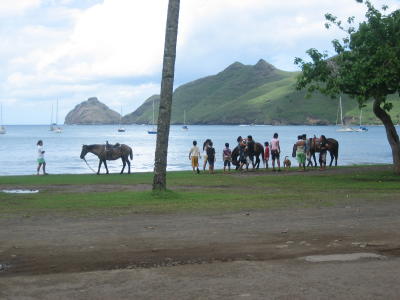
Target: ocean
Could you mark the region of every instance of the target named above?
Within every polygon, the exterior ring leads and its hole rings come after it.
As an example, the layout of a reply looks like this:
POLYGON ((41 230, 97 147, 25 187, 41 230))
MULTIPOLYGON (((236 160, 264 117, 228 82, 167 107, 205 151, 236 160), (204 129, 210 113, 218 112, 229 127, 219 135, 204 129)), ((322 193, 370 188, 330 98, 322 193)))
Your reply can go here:
MULTIPOLYGON (((153 170, 156 135, 151 135, 146 132, 152 127, 145 125, 125 125, 126 132, 117 132, 118 126, 114 125, 90 126, 63 126, 62 134, 49 131, 49 125, 8 125, 6 135, 0 135, 0 175, 27 175, 36 173, 37 148, 36 143, 39 139, 43 140, 48 174, 79 174, 92 172, 80 158, 81 149, 83 144, 121 143, 126 144, 133 148, 132 172, 147 172, 153 170)), ((338 165, 371 164, 392 163, 391 151, 383 126, 368 126, 368 132, 336 132, 337 127, 333 126, 230 126, 218 125, 189 125, 189 130, 183 130, 180 125, 171 126, 168 154, 168 170, 191 170, 188 154, 193 140, 197 140, 200 147, 205 139, 209 138, 213 141, 216 152, 216 169, 222 168, 222 150, 226 142, 230 143, 232 150, 236 145, 236 139, 239 135, 243 136, 252 135, 254 140, 261 143, 271 140, 274 133, 278 132, 282 151, 281 156, 288 156, 292 161, 292 166, 297 166, 295 159, 291 158, 292 148, 297 139, 298 135, 306 133, 308 137, 324 135, 329 138, 336 138, 339 142, 339 156, 338 165)), ((119 172, 123 166, 121 160, 107 162, 110 172, 119 172)), ((86 157, 89 164, 93 169, 97 170, 98 158, 89 153, 86 157)))

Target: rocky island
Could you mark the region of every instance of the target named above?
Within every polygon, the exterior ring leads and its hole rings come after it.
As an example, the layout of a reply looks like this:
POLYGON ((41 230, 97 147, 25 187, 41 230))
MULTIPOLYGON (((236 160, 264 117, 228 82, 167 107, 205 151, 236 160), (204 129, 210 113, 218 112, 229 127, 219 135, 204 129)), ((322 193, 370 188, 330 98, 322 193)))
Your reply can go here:
POLYGON ((70 125, 91 125, 114 124, 118 124, 120 120, 120 115, 117 111, 112 110, 103 103, 99 101, 96 97, 92 97, 85 101, 79 104, 71 111, 67 115, 65 119, 65 124, 70 125))

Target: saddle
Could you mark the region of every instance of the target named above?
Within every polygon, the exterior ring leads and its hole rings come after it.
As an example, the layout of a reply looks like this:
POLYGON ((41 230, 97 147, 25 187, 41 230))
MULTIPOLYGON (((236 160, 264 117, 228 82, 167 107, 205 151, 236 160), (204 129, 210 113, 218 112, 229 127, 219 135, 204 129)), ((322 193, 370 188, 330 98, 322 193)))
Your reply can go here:
POLYGON ((106 146, 105 144, 106 151, 111 150, 118 148, 122 147, 121 146, 121 144, 119 143, 113 144, 109 144, 107 140, 106 142, 106 146))
POLYGON ((117 151, 120 151, 121 149, 121 144, 119 143, 114 144, 110 144, 109 145, 108 140, 105 145, 105 151, 106 159, 111 159, 113 158, 113 154, 117 151))

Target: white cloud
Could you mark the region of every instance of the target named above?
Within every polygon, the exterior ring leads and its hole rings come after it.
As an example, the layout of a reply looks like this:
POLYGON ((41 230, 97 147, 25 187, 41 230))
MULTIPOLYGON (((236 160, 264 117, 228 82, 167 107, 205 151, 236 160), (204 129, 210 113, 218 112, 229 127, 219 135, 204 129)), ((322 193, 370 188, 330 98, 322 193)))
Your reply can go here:
MULTIPOLYGON (((0 102, 18 103, 19 108, 37 103, 48 103, 57 98, 63 99, 61 114, 92 95, 119 110, 120 105, 126 106, 126 111, 132 110, 151 94, 159 92, 158 79, 161 69, 164 39, 167 0, 155 0, 147 1, 123 0, 85 1, 85 5, 98 3, 82 9, 83 1, 61 0, 22 0, 10 1, 0 0, 0 16, 17 16, 0 29, 0 69, 0 102)), ((285 1, 263 0, 191 0, 181 2, 177 60, 177 82, 181 83, 220 71, 235 60, 253 64, 261 57, 282 69, 294 70, 293 57, 303 55, 306 49, 313 47, 323 50, 330 48, 330 41, 340 33, 334 30, 327 31, 323 26, 325 12, 332 12, 342 18, 354 15, 361 19, 365 10, 365 6, 350 0, 289 0, 285 1)), ((378 0, 373 2, 378 7, 387 2, 391 8, 399 8, 399 1, 391 0, 386 1, 378 0)))
POLYGON ((0 16, 5 16, 14 15, 22 13, 27 10, 30 9, 37 7, 41 4, 41 0, 1 0, 0 3, 0 16))

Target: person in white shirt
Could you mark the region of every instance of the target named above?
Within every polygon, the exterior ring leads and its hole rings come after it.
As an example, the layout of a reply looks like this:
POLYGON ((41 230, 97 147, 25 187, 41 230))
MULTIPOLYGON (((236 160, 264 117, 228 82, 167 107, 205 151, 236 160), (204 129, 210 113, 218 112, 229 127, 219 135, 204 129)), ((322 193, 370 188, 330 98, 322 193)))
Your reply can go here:
POLYGON ((278 133, 274 133, 273 138, 271 141, 271 155, 272 161, 273 171, 276 171, 275 166, 275 160, 277 161, 278 169, 278 171, 281 171, 280 166, 280 145, 278 137, 278 133))
POLYGON ((43 141, 41 140, 40 139, 37 143, 37 151, 38 155, 37 160, 38 165, 37 170, 37 174, 38 176, 40 171, 41 167, 43 171, 43 175, 48 175, 46 172, 46 163, 44 158, 44 154, 45 152, 43 149, 43 141))
POLYGON ((189 160, 191 160, 192 164, 193 171, 195 174, 196 170, 198 175, 200 173, 199 168, 199 158, 201 158, 200 151, 197 145, 197 141, 193 141, 193 146, 190 150, 189 155, 189 160))

